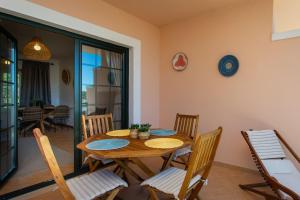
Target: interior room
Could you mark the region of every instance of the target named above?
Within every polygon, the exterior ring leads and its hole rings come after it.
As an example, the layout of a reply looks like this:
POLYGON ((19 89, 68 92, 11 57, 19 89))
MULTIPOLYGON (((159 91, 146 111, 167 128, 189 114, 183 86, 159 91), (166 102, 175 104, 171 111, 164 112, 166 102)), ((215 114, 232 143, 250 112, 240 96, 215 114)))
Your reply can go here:
POLYGON ((46 199, 113 199, 130 200, 157 199, 221 200, 242 199, 249 200, 272 199, 300 199, 300 153, 298 120, 300 116, 298 86, 300 82, 299 74, 300 30, 300 2, 296 0, 168 0, 161 1, 131 0, 51 0, 22 0, 18 1, 2 0, 0 4, 0 54, 1 58, 0 147, 0 199, 46 199), (28 108, 34 108, 29 115, 30 121, 24 121, 28 108), (37 108, 40 114, 39 120, 33 119, 37 108), (40 79, 34 79, 35 74, 39 74, 40 79), (33 50, 25 50, 31 45, 33 50))
MULTIPOLYGON (((53 145, 54 153, 57 155, 63 174, 69 174, 73 172, 74 168, 74 146, 73 148, 74 134, 73 128, 74 122, 74 101, 73 92, 74 88, 72 79, 74 72, 74 40, 70 38, 51 32, 42 30, 29 25, 25 25, 7 20, 1 20, 0 25, 16 39, 17 43, 17 83, 18 81, 16 100, 18 105, 17 112, 17 131, 18 169, 14 175, 2 186, 0 194, 7 193, 37 184, 53 178, 49 176, 48 169, 39 153, 38 146, 32 133, 33 128, 40 127, 49 138, 53 145), (28 53, 27 47, 31 45, 32 41, 36 44, 40 45, 42 49, 39 51, 43 51, 45 47, 50 53, 49 58, 45 59, 34 54, 28 53), (63 73, 66 73, 66 79, 62 79, 63 73), (36 39, 40 43, 35 43, 36 39)), ((10 167, 2 165, 2 170, 10 167)), ((48 56, 46 50, 42 55, 48 56)), ((1 112, 2 116, 7 113, 1 112)))

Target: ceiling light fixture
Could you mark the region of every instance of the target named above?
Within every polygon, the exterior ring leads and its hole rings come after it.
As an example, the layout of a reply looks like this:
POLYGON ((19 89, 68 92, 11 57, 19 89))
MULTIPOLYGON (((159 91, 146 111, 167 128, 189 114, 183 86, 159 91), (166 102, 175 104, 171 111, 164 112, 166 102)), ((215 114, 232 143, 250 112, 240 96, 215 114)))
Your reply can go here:
POLYGON ((44 44, 40 38, 36 37, 34 37, 24 46, 23 51, 23 55, 25 59, 43 61, 47 61, 51 59, 52 54, 49 48, 44 44))

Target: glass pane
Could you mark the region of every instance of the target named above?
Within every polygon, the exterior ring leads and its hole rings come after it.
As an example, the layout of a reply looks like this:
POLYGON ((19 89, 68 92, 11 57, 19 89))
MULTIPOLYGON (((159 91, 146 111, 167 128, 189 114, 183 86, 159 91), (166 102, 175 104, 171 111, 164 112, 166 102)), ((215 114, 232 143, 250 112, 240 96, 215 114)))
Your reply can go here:
POLYGON ((9 146, 8 130, 4 130, 6 131, 1 131, 1 155, 6 154, 7 154, 9 146))
POLYGON ((6 81, 7 81, 7 74, 8 68, 6 64, 4 64, 4 59, 1 59, 1 80, 6 81))
POLYGON ((122 79, 121 75, 121 71, 119 70, 114 70, 112 69, 109 74, 108 79, 109 77, 109 82, 111 86, 121 86, 122 79))
POLYGON ((7 110, 7 125, 8 127, 15 126, 16 122, 15 124, 15 112, 14 108, 15 110, 14 106, 8 106, 6 110, 7 110))
POLYGON ((2 106, 7 104, 8 100, 7 92, 7 88, 8 84, 6 82, 2 82, 1 85, 1 104, 2 106))
POLYGON ((8 118, 7 120, 8 108, 6 107, 1 107, 1 129, 5 129, 8 128, 8 118))
POLYGON ((123 55, 119 53, 113 52, 109 52, 109 65, 111 68, 118 69, 122 69, 123 63, 123 55))
POLYGON ((7 103, 10 104, 14 104, 14 89, 15 85, 10 83, 8 83, 7 86, 7 103))
POLYGON ((107 68, 96 68, 94 72, 95 82, 94 84, 97 85, 108 86, 110 85, 108 79, 109 73, 109 69, 107 68))
POLYGON ((87 46, 83 45, 82 50, 82 102, 82 109, 83 113, 90 115, 97 114, 112 113, 114 120, 116 123, 115 128, 121 128, 122 117, 123 115, 121 106, 122 104, 122 81, 123 81, 122 77, 124 72, 122 68, 123 64, 123 54, 97 48, 87 46))
POLYGON ((93 86, 86 86, 86 104, 90 105, 92 105, 90 104, 95 105, 95 87, 93 86))
POLYGON ((111 89, 111 93, 112 93, 114 97, 113 102, 115 104, 120 104, 122 100, 122 92, 120 87, 114 87, 112 88, 111 89))
POLYGON ((122 128, 121 123, 122 122, 114 122, 114 128, 117 129, 121 129, 122 128))
POLYGON ((113 119, 114 121, 118 121, 121 120, 122 115, 120 114, 122 114, 121 105, 122 104, 117 104, 113 106, 113 110, 112 111, 113 115, 113 119))
POLYGON ((16 138, 15 131, 15 127, 11 127, 13 128, 10 128, 9 133, 10 134, 8 140, 9 138, 9 147, 12 148, 16 146, 16 138))
POLYGON ((93 85, 94 83, 94 71, 95 67, 86 65, 81 66, 83 67, 82 74, 82 84, 89 85, 93 85))
POLYGON ((14 82, 14 78, 13 73, 14 75, 13 67, 14 69, 14 64, 10 61, 2 58, 1 61, 1 79, 4 81, 14 82))
POLYGON ((102 60, 101 55, 102 54, 97 54, 96 52, 96 48, 91 47, 87 46, 84 45, 82 49, 82 64, 94 66, 98 66, 101 65, 102 60))
POLYGON ((112 96, 111 91, 109 87, 104 87, 96 86, 97 90, 96 91, 95 105, 108 105, 112 104, 112 98, 111 100, 112 96))
POLYGON ((10 39, 7 40, 8 44, 7 44, 8 46, 6 58, 13 62, 14 62, 14 42, 10 39))

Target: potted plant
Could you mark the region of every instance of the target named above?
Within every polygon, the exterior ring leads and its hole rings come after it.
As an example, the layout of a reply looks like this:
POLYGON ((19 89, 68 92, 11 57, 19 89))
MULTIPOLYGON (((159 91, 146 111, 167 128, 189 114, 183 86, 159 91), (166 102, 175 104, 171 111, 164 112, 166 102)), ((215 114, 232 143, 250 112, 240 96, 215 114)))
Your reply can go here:
POLYGON ((149 130, 151 126, 152 125, 148 123, 146 124, 141 124, 139 128, 138 129, 138 133, 140 134, 138 134, 140 139, 148 139, 150 136, 149 130))
POLYGON ((131 124, 130 131, 130 137, 135 139, 138 138, 138 130, 140 126, 139 124, 131 124))

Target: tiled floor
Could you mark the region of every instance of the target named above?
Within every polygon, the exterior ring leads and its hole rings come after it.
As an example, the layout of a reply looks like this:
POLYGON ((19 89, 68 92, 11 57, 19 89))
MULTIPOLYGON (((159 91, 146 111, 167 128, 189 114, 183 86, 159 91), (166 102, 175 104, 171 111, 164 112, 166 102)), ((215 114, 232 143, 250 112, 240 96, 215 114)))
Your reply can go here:
MULTIPOLYGON (((215 164, 212 169, 209 178, 208 185, 199 193, 199 197, 203 200, 243 200, 241 199, 250 200, 259 200, 263 198, 247 192, 241 190, 238 186, 238 184, 253 183, 262 181, 259 175, 255 172, 229 166, 225 166, 221 164, 215 164)), ((148 195, 147 191, 142 188, 135 182, 129 179, 131 186, 119 193, 118 198, 125 200, 139 200, 148 199, 148 195)), ((19 199, 42 200, 40 199, 51 200, 55 199, 58 200, 63 199, 58 190, 53 191, 53 187, 45 189, 38 191, 28 195, 17 198, 19 199)), ((154 159, 149 159, 145 161, 148 165, 152 166, 154 170, 157 170, 159 166, 153 167, 154 159)), ((156 157, 155 159, 156 163, 159 162, 156 157)))

